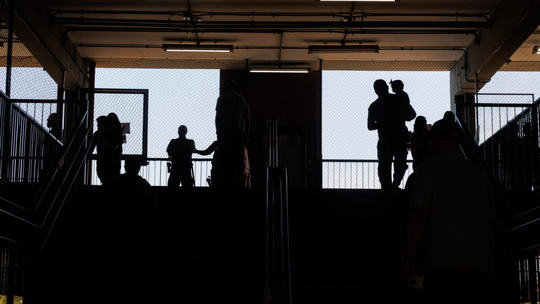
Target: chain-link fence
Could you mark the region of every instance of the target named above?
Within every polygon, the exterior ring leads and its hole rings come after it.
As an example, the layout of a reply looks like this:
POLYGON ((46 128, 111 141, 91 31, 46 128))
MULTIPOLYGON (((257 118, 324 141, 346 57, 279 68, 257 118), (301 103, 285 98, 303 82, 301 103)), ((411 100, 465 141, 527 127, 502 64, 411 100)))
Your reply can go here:
POLYGON ((5 94, 6 90, 6 82, 7 62, 7 55, 8 35, 8 31, 6 23, 2 22, 0 22, 0 91, 4 92, 5 94))
MULTIPOLYGON (((377 131, 368 131, 367 126, 367 118, 369 105, 378 98, 372 86, 375 80, 382 79, 388 82, 391 94, 390 81, 400 79, 404 84, 404 89, 408 94, 412 105, 418 116, 424 116, 429 124, 441 119, 445 111, 450 110, 449 71, 393 71, 385 69, 381 63, 381 70, 369 71, 324 70, 322 78, 322 122, 323 188, 337 188, 376 189, 380 187, 377 175, 377 148, 378 136, 377 131), (339 160, 339 170, 336 170, 336 160, 339 160)), ((406 123, 409 131, 413 130, 414 120, 406 123)), ((408 170, 404 178, 403 187, 405 182, 412 170, 408 170)), ((409 160, 413 160, 409 154, 409 160)))
MULTIPOLYGON (((214 122, 215 114, 215 105, 219 92, 219 70, 154 69, 126 69, 102 68, 98 67, 96 73, 96 88, 148 89, 149 95, 148 142, 148 157, 157 158, 167 158, 166 148, 170 140, 178 137, 178 127, 184 124, 188 129, 187 137, 194 140, 197 148, 203 150, 207 147, 216 139, 214 122)), ((127 101, 115 101, 112 105, 116 110, 121 121, 128 121, 127 117, 138 115, 127 101)), ((96 119, 104 111, 98 109, 98 103, 96 100, 96 119)))
MULTIPOLYGON (((13 40, 11 79, 11 86, 10 99, 27 99, 56 100, 58 93, 58 86, 54 79, 43 68, 32 54, 14 33, 13 40)), ((26 103, 20 104, 15 102, 14 104, 31 117, 45 129, 48 129, 46 121, 50 114, 58 112, 57 104, 53 103, 45 104, 26 103)), ((0 90, 5 93, 6 91, 7 72, 8 32, 7 25, 1 22, 0 35, 0 66, 0 90)))
MULTIPOLYGON (((124 143, 122 149, 124 155, 145 155, 144 146, 144 142, 146 134, 144 134, 144 120, 145 96, 146 92, 141 91, 140 93, 134 92, 126 92, 119 90, 114 93, 94 93, 94 117, 105 116, 111 113, 115 113, 122 124, 124 132, 124 143)), ((97 123, 95 120, 94 125, 94 130, 97 130, 97 123)))

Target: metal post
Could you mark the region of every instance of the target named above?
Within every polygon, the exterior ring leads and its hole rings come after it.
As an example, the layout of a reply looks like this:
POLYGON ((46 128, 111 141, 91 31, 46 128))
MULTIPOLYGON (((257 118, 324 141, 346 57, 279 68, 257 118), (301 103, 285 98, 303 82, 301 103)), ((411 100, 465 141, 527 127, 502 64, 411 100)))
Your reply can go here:
POLYGON ((289 235, 288 208, 288 184, 286 168, 279 168, 277 165, 278 154, 277 145, 277 120, 269 120, 267 123, 268 145, 268 161, 266 187, 266 213, 267 281, 267 286, 265 290, 265 303, 273 303, 288 304, 292 302, 291 291, 290 264, 289 235))
POLYGON ((58 103, 57 104, 57 120, 55 123, 56 126, 61 126, 61 132, 58 139, 62 142, 64 142, 66 129, 66 126, 62 126, 62 121, 64 121, 64 115, 66 115, 64 112, 64 106, 63 99, 64 101, 65 79, 65 71, 63 70, 62 69, 61 84, 58 85, 57 90, 57 99, 58 103))
POLYGON ((143 101, 143 137, 142 141, 143 149, 142 154, 143 152, 143 162, 146 163, 147 156, 148 140, 148 123, 149 115, 148 111, 149 107, 149 94, 147 90, 143 95, 144 100, 143 101))
POLYGON ((11 87, 12 67, 13 45, 13 41, 14 15, 15 13, 14 8, 12 4, 10 4, 9 22, 8 27, 8 43, 7 54, 6 77, 6 95, 11 98, 11 87))
POLYGON ((267 123, 268 145, 268 157, 267 166, 270 167, 277 167, 278 165, 278 158, 277 153, 278 155, 277 130, 277 120, 268 120, 267 123))
POLYGON ((15 266, 16 266, 15 250, 9 247, 8 252, 8 271, 7 286, 6 303, 9 304, 13 304, 14 302, 15 284, 15 276, 16 270, 15 266))
POLYGON ((2 170, 1 174, 2 178, 9 181, 8 171, 9 172, 11 152, 10 148, 11 134, 11 127, 12 105, 10 100, 11 86, 11 70, 12 66, 13 44, 13 29, 14 9, 12 5, 10 5, 10 9, 8 29, 8 44, 7 55, 6 78, 6 97, 7 95, 5 114, 3 124, 4 122, 4 130, 2 148, 3 149, 2 154, 3 157, 2 162, 2 170))
POLYGON ((540 179, 538 178, 540 175, 540 162, 539 157, 540 153, 539 146, 539 135, 538 108, 540 107, 540 103, 532 106, 532 115, 531 126, 532 130, 529 130, 531 135, 529 139, 532 151, 533 167, 532 186, 534 191, 534 187, 538 187, 537 183, 540 179))
POLYGON ((537 283, 536 275, 538 270, 536 266, 536 255, 537 251, 536 249, 532 249, 527 252, 529 271, 528 275, 529 275, 528 279, 529 287, 529 301, 532 303, 537 303, 538 298, 537 283))

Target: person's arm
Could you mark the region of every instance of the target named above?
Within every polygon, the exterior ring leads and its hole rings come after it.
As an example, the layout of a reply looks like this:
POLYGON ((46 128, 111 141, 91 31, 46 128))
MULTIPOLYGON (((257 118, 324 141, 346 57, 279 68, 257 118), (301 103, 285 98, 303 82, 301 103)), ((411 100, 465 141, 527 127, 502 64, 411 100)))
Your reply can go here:
POLYGON ((172 160, 173 146, 173 140, 171 140, 168 145, 166 149, 166 151, 168 155, 168 160, 170 161, 172 160))
POLYGON ((249 162, 248 151, 246 146, 244 146, 244 165, 243 172, 245 180, 245 187, 247 188, 251 187, 251 181, 250 164, 249 162))
POLYGON ((418 244, 419 244, 424 232, 424 228, 426 224, 427 220, 428 209, 421 207, 413 207, 409 209, 408 223, 405 242, 405 246, 403 256, 402 278, 404 282, 407 282, 409 276, 417 271, 416 267, 418 260, 418 244))
POLYGON ((374 112, 374 108, 373 110, 371 105, 370 108, 368 110, 368 130, 373 131, 371 130, 376 130, 378 127, 377 122, 375 118, 374 112))
POLYGON ((203 150, 196 150, 192 152, 199 154, 200 155, 208 155, 212 153, 216 150, 217 145, 217 141, 214 141, 207 149, 203 150))
POLYGON ((244 144, 248 144, 249 138, 249 132, 251 127, 251 123, 250 108, 248 103, 246 101, 245 110, 245 135, 244 144))
POLYGON ((406 121, 410 121, 417 117, 415 116, 417 115, 414 109, 410 104, 410 102, 409 97, 407 93, 404 93, 405 98, 403 99, 406 100, 406 101, 404 117, 406 121))
POLYGON ((409 211, 403 256, 404 261, 403 268, 403 279, 406 280, 410 273, 415 272, 415 268, 418 257, 418 247, 424 233, 424 230, 427 222, 429 209, 431 203, 433 187, 433 179, 428 168, 425 166, 420 166, 417 171, 415 178, 415 182, 411 196, 411 201, 409 211))
POLYGON ((98 131, 94 132, 92 137, 92 141, 89 147, 88 151, 88 155, 92 155, 94 150, 97 146, 98 136, 98 131))
MULTIPOLYGON (((216 104, 215 123, 216 135, 217 133, 219 137, 219 134, 221 125, 222 117, 221 102, 221 98, 218 98, 216 104)), ((218 140, 219 138, 218 136, 218 140)))
POLYGON ((405 242, 405 246, 403 255, 405 259, 409 259, 413 260, 416 258, 418 246, 422 237, 427 219, 428 209, 424 207, 413 206, 409 210, 407 225, 407 229, 405 242))

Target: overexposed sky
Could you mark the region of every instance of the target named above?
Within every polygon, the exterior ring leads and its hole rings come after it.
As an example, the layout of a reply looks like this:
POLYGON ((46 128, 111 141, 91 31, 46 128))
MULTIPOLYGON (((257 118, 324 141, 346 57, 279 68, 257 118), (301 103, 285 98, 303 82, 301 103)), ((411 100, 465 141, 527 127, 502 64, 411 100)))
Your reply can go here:
MULTIPOLYGON (((399 79, 404 82, 405 88, 418 115, 425 116, 429 124, 441 118, 445 110, 450 110, 449 72, 400 72, 378 71, 323 71, 322 94, 322 143, 323 159, 376 159, 376 131, 367 131, 367 108, 377 97, 373 90, 373 82, 377 79, 382 79, 388 82, 392 79, 399 79)), ((214 118, 215 114, 215 103, 219 93, 219 70, 128 69, 107 69, 97 68, 96 88, 114 88, 149 89, 149 157, 166 157, 165 147, 171 139, 177 137, 177 128, 181 124, 188 126, 188 137, 194 139, 198 149, 205 149, 215 138, 214 118)), ((56 99, 56 84, 42 68, 13 68, 12 97, 24 99, 56 99)), ((498 72, 482 89, 479 93, 533 94, 535 100, 540 94, 540 78, 537 72, 498 72)), ((130 104, 129 97, 127 101, 117 101, 98 109, 98 115, 114 111, 122 118, 138 115, 137 105, 130 104)), ((518 102, 523 103, 532 101, 530 96, 479 96, 479 102, 518 102)), ((412 130, 414 120, 407 125, 412 130)), ((49 113, 38 113, 46 117, 49 113)), ((51 112, 47 108, 42 112, 51 112)))
MULTIPOLYGON (((378 98, 373 89, 374 80, 383 79, 388 83, 392 80, 400 79, 404 84, 404 89, 408 94, 412 105, 418 115, 425 116, 429 125, 441 118, 445 111, 450 110, 449 72, 410 72, 368 71, 323 71, 322 88, 322 147, 323 159, 376 159, 376 147, 378 138, 377 131, 368 131, 367 126, 367 117, 369 105, 378 98)), ((407 127, 412 131, 414 120, 407 123, 407 127)))

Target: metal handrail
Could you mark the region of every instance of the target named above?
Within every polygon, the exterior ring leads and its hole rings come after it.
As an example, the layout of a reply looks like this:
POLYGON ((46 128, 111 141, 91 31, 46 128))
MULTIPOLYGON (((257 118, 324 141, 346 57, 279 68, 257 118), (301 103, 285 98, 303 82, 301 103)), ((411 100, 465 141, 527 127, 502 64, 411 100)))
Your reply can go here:
POLYGON ((1 239, 13 243, 23 244, 28 248, 38 251, 43 250, 71 189, 76 181, 76 178, 85 162, 91 130, 88 126, 88 107, 86 111, 80 118, 76 128, 70 133, 68 142, 65 146, 61 158, 68 159, 71 157, 71 162, 62 165, 58 164, 54 168, 48 175, 48 182, 41 187, 36 196, 36 203, 32 210, 24 208, 5 200, 0 200, 3 204, 1 211, 8 217, 30 226, 39 231, 30 242, 25 243, 3 235, 1 239), (17 207, 10 212, 4 210, 6 206, 17 207), (47 206, 41 205, 48 198, 52 199, 47 206), (78 144, 75 143, 80 140, 78 144), (9 203, 7 206, 5 202, 9 203))
MULTIPOLYGON (((493 174, 488 174, 494 186, 498 199, 500 210, 498 219, 502 228, 501 232, 505 235, 512 234, 508 240, 515 239, 513 233, 517 233, 540 222, 540 217, 539 215, 540 207, 535 207, 520 213, 516 213, 509 201, 505 191, 500 183, 493 174)), ((499 136, 504 129, 510 127, 521 119, 526 118, 526 115, 532 115, 531 118, 533 124, 532 128, 534 133, 533 145, 535 156, 538 152, 538 135, 539 133, 537 121, 537 111, 540 104, 540 98, 530 104, 460 104, 460 106, 475 107, 491 106, 496 107, 521 107, 525 108, 498 130, 492 134, 490 138, 485 140, 486 142, 492 138, 499 136)), ((492 172, 481 153, 477 144, 472 137, 471 133, 462 128, 464 132, 465 138, 475 159, 488 172, 492 172)), ((523 248, 523 244, 519 245, 519 248, 505 254, 508 255, 515 255, 536 248, 540 247, 540 243, 534 244, 527 243, 523 248)), ((458 115, 458 123, 462 126, 466 126, 458 115)))
POLYGON ((514 214, 506 195, 502 189, 499 183, 491 173, 488 166, 481 154, 475 142, 470 133, 465 130, 464 123, 458 115, 456 121, 461 131, 462 141, 466 145, 460 144, 460 146, 464 155, 469 159, 471 159, 480 166, 487 175, 493 185, 496 192, 498 198, 502 200, 501 204, 502 209, 503 207, 505 218, 503 223, 499 218, 499 223, 503 231, 507 232, 506 223, 513 218, 514 214))

